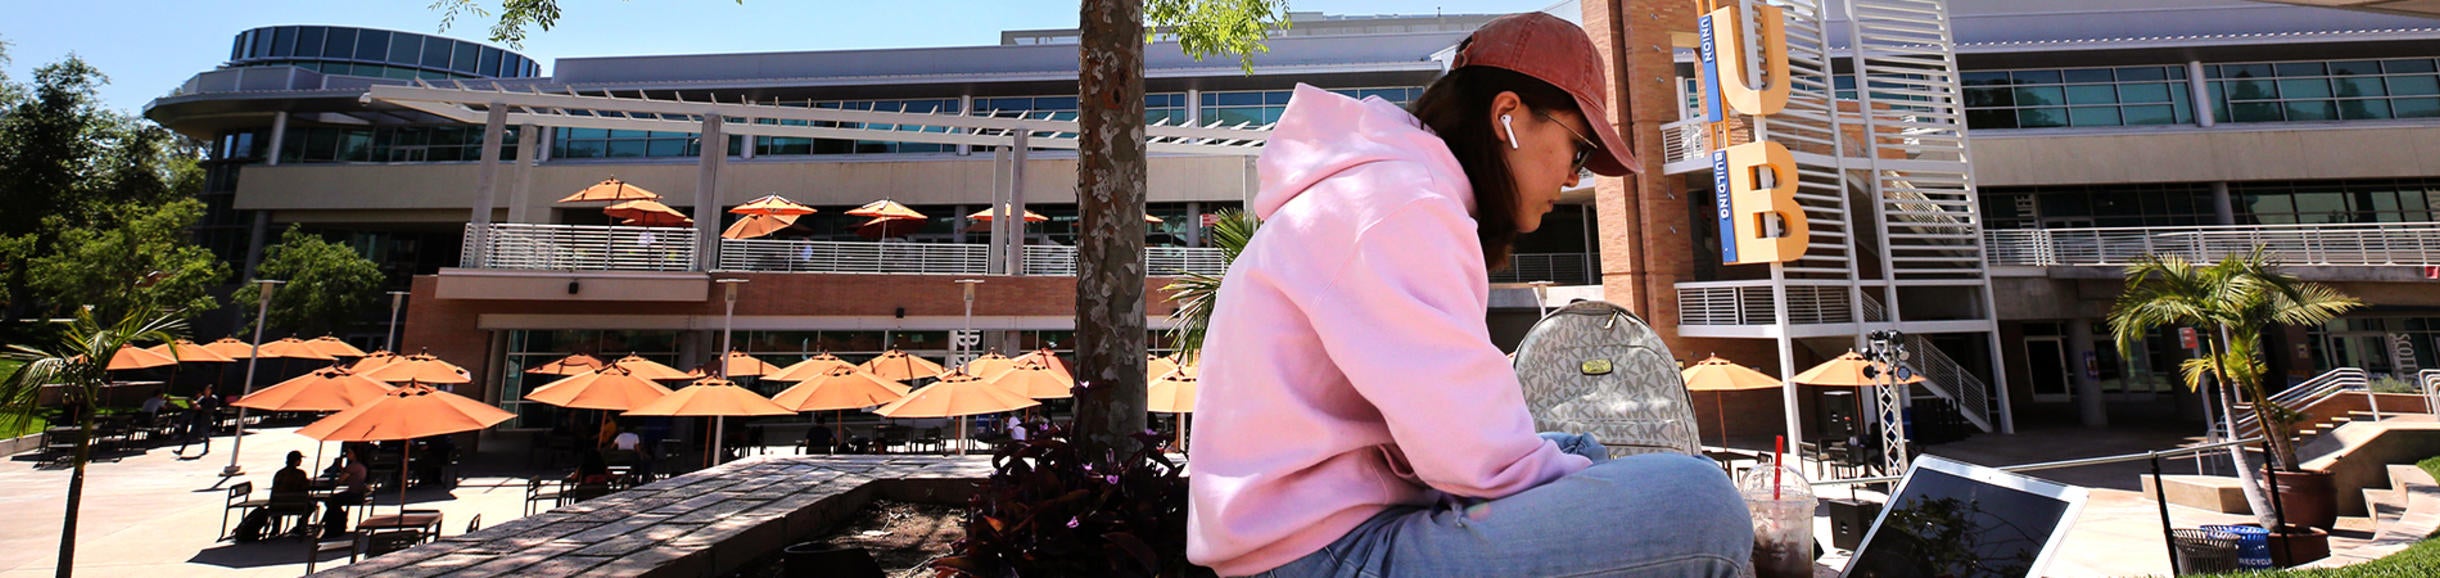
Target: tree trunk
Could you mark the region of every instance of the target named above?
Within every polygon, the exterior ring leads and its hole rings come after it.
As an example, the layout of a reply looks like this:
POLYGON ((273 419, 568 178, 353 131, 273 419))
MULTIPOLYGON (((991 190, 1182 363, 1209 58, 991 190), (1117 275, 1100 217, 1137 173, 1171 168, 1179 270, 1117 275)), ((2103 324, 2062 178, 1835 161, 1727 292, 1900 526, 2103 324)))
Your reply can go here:
MULTIPOLYGON (((2276 526, 2274 512, 2264 486, 2255 474, 2255 470, 2245 461, 2243 446, 2230 446, 2228 451, 2248 505, 2262 527, 2269 528, 2276 526)), ((2240 434, 2235 430, 2234 412, 2236 384, 2230 383, 2220 368, 2225 357, 2221 355, 2228 333, 2225 327, 2220 327, 2219 339, 2206 339, 2211 351, 2211 364, 2216 387, 2221 397, 2222 418, 2230 441, 2238 439, 2240 434)), ((2257 422, 2267 430, 2268 422, 2257 422)))
POLYGON ((1089 457, 1133 452, 1138 444, 1131 436, 1144 430, 1147 422, 1146 369, 1145 275, 1143 262, 1146 168, 1144 106, 1144 34, 1142 0, 1084 0, 1080 9, 1080 36, 1078 201, 1081 207, 1076 335, 1077 378, 1091 383, 1078 394, 1074 434, 1089 457))
POLYGON ((98 409, 94 392, 88 392, 86 399, 87 410, 82 411, 79 419, 82 435, 79 440, 66 496, 62 532, 60 537, 55 574, 58 578, 70 578, 73 574, 74 555, 81 498, 94 430, 94 414, 98 409))

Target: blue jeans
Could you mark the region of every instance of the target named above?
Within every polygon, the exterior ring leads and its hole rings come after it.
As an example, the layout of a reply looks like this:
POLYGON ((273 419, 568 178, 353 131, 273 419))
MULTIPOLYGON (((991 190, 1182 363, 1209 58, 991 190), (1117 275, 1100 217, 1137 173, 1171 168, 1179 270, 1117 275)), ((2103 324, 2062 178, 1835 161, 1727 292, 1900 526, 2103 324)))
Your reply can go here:
POLYGON ((1596 463, 1589 469, 1504 498, 1437 505, 1395 507, 1380 513, 1321 550, 1260 575, 1267 578, 1346 578, 1470 576, 1735 576, 1751 563, 1752 531, 1748 509, 1720 468, 1709 459, 1671 454, 1647 454, 1612 460, 1590 435, 1544 433, 1564 451, 1587 456, 1596 463))

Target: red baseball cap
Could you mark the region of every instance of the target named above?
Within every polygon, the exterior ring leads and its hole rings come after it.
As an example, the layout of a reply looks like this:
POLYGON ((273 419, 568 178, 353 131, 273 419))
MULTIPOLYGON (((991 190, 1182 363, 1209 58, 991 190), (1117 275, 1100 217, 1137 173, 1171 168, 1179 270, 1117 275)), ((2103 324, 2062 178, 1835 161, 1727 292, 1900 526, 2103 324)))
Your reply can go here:
POLYGON ((1544 81, 1570 94, 1600 142, 1601 150, 1589 158, 1586 165, 1595 174, 1615 177, 1642 172, 1642 167, 1610 124, 1603 103, 1607 101, 1602 60, 1589 37, 1579 26, 1547 13, 1531 12, 1503 16, 1486 23, 1461 43, 1451 67, 1483 66, 1504 69, 1544 81))

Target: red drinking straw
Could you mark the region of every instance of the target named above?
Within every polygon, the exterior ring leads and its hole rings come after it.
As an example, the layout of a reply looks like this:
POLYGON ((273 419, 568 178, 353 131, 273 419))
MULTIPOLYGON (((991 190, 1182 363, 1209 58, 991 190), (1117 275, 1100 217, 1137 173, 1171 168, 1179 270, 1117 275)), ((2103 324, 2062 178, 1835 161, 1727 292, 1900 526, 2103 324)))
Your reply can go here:
POLYGON ((1786 440, 1785 435, 1775 436, 1773 490, 1773 501, 1781 500, 1781 476, 1784 469, 1784 460, 1786 440))

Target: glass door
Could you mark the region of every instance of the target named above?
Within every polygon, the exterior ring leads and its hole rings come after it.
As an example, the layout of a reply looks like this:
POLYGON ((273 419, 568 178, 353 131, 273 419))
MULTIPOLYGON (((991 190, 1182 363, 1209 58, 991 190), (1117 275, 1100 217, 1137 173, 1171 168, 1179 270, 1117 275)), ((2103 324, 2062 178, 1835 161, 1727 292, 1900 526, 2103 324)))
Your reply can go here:
POLYGON ((2030 388, 2036 402, 2064 402, 2072 400, 2072 385, 2062 340, 2058 337, 2030 337, 2025 340, 2026 357, 2031 378, 2030 388))

